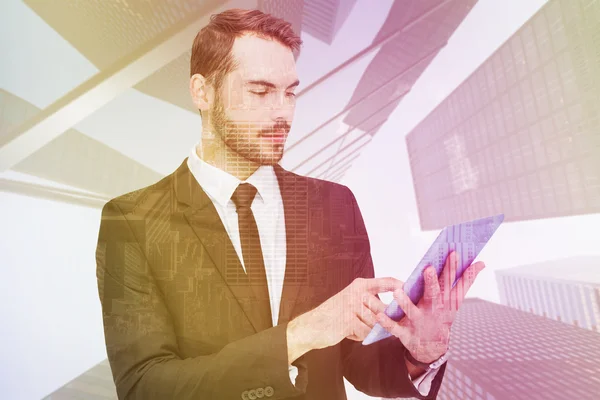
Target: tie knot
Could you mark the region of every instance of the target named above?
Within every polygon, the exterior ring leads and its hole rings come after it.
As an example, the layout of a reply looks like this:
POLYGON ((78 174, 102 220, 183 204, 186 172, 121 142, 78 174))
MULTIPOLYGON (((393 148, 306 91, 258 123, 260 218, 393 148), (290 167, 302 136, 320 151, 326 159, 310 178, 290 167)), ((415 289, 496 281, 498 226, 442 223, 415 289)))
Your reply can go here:
POLYGON ((232 200, 235 204, 237 209, 238 210, 246 208, 249 209, 256 194, 257 190, 252 184, 246 183, 242 183, 238 185, 238 186, 232 196, 232 200))

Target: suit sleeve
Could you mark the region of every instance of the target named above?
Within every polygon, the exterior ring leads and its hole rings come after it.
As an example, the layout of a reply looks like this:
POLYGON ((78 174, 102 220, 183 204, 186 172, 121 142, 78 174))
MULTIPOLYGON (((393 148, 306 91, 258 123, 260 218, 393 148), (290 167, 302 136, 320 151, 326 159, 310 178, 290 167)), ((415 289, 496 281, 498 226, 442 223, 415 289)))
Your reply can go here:
POLYGON ((271 400, 301 395, 306 389, 306 382, 298 381, 295 387, 290 380, 287 356, 286 324, 279 325, 226 345, 217 353, 182 359, 179 354, 177 339, 169 313, 149 267, 144 247, 136 239, 136 234, 129 219, 125 218, 118 205, 111 201, 103 207, 96 254, 98 288, 101 305, 107 353, 119 400, 204 399, 242 399, 245 392, 252 389, 269 392, 271 400))
MULTIPOLYGON (((446 367, 446 363, 439 369, 436 376, 432 382, 429 394, 425 396, 418 391, 410 379, 404 359, 404 347, 399 339, 390 337, 370 345, 365 346, 360 342, 345 339, 341 342, 343 371, 345 378, 359 390, 371 396, 380 396, 385 398, 410 397, 421 399, 436 399, 446 367)), ((348 194, 352 204, 352 215, 348 216, 354 221, 348 225, 355 230, 349 234, 354 237, 354 269, 355 277, 374 278, 374 269, 370 249, 370 243, 364 222, 355 198, 348 188, 348 194)))

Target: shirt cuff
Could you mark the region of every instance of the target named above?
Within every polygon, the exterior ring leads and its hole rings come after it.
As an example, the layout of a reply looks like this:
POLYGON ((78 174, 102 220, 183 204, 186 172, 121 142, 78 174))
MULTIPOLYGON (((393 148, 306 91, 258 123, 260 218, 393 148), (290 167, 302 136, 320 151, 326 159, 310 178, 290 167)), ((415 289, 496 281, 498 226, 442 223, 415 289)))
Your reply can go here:
POLYGON ((290 380, 295 387, 296 383, 296 379, 297 377, 299 372, 297 367, 292 365, 289 365, 288 367, 290 380))
POLYGON ((426 396, 429 394, 431 388, 431 384, 433 380, 436 376, 439 370, 444 363, 439 366, 435 368, 430 369, 418 377, 414 379, 411 378, 409 373, 409 379, 413 383, 414 387, 418 390, 421 395, 426 396))

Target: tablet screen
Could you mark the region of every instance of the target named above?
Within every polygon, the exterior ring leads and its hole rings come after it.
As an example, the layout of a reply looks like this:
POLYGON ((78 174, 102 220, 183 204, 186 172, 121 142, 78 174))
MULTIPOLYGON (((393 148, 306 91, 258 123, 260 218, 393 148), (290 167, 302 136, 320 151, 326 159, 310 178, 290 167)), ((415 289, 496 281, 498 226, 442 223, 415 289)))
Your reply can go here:
MULTIPOLYGON (((446 227, 440 233, 429 249, 404 284, 404 290, 413 302, 416 305, 423 295, 424 287, 423 270, 430 265, 435 267, 438 277, 441 273, 447 256, 451 251, 456 250, 459 256, 459 263, 453 287, 456 282, 462 275, 465 269, 469 267, 502 222, 505 214, 498 215, 484 218, 446 227)), ((377 323, 362 343, 368 345, 391 336, 381 325, 377 323)), ((394 299, 384 311, 392 320, 399 321, 405 314, 394 299)))

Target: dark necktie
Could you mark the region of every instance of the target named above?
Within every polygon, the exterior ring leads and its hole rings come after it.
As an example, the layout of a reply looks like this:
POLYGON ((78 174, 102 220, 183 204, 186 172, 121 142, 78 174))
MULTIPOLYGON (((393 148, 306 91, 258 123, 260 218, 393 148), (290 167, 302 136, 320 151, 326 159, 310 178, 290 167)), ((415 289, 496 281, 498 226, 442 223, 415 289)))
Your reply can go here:
POLYGON ((272 327, 272 320, 270 302, 263 256, 258 229, 253 213, 250 207, 258 190, 252 185, 248 183, 240 183, 232 196, 232 201, 235 203, 238 216, 238 223, 244 264, 250 285, 257 299, 257 311, 264 323, 263 330, 272 327))

